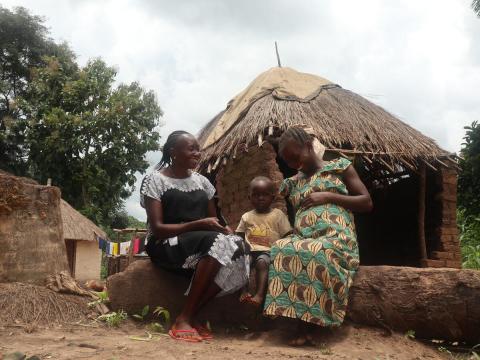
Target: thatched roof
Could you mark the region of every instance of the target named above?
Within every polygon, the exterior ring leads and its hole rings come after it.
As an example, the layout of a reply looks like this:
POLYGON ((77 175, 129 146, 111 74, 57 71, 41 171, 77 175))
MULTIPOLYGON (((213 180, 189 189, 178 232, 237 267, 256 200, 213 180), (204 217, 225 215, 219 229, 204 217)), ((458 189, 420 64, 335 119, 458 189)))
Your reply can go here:
POLYGON ((61 202, 61 212, 63 224, 64 239, 74 240, 95 241, 95 234, 104 239, 107 237, 106 233, 91 221, 76 210, 70 205, 62 199, 61 202))
POLYGON ((344 155, 358 154, 369 164, 375 163, 393 172, 408 168, 415 171, 419 164, 425 164, 433 168, 440 164, 444 165, 449 161, 453 162, 446 151, 442 149, 431 139, 400 120, 387 111, 355 93, 318 76, 301 73, 289 68, 275 67, 261 74, 241 93, 229 102, 225 110, 221 112, 202 129, 199 135, 199 140, 203 148, 201 169, 205 170, 209 164, 213 168, 233 157, 246 147, 259 143, 269 134, 274 133, 279 134, 291 125, 304 125, 312 128, 321 142, 331 151, 344 155), (303 86, 300 92, 298 86, 303 86))

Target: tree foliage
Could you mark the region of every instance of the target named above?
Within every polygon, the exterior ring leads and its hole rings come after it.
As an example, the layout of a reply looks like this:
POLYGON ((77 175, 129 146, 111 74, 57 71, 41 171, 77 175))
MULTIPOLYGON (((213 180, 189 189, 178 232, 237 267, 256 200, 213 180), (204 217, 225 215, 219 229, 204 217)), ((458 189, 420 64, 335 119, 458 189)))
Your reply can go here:
POLYGON ((25 174, 27 167, 27 149, 25 149, 25 130, 26 124, 25 119, 15 101, 19 96, 24 96, 30 80, 32 67, 44 66, 44 56, 63 56, 63 54, 73 55, 69 48, 64 44, 57 45, 47 37, 47 32, 41 17, 31 15, 26 9, 19 7, 11 11, 0 6, 0 163, 4 169, 17 174, 25 174))
POLYGON ((471 5, 475 13, 476 13, 479 18, 480 16, 480 0, 472 0, 472 4, 471 5))
POLYGON ((465 127, 466 131, 463 146, 461 151, 462 159, 460 162, 461 170, 458 181, 458 203, 459 207, 458 211, 457 222, 460 229, 460 239, 462 251, 463 266, 466 268, 480 269, 480 170, 480 126, 478 122, 474 122, 469 126, 465 127))
POLYGON ((47 66, 35 69, 32 81, 29 87, 26 101, 20 101, 19 105, 29 120, 27 128, 27 141, 29 145, 29 159, 34 177, 44 184, 49 177, 62 188, 65 199, 75 207, 81 209, 89 217, 99 221, 111 218, 124 199, 130 195, 136 180, 134 173, 146 171, 148 164, 144 157, 146 152, 158 149, 159 134, 155 131, 161 112, 153 92, 147 92, 136 83, 113 87, 116 71, 99 59, 92 60, 83 68, 74 67, 56 58, 49 58, 47 66))
POLYGON ((480 131, 480 124, 476 121, 469 126, 465 127, 466 133, 461 151, 462 159, 460 163, 461 170, 458 181, 458 202, 461 207, 465 209, 466 215, 480 216, 480 131))
POLYGON ((79 66, 72 51, 64 44, 57 45, 49 38, 41 18, 31 15, 24 8, 17 8, 13 12, 0 7, 1 80, 0 87, 0 167, 15 174, 30 176, 44 184, 51 177, 53 185, 61 187, 63 198, 93 220, 108 225, 122 206, 123 199, 130 195, 134 185, 136 171, 143 172, 149 167, 144 155, 149 151, 157 150, 159 137, 157 130, 162 112, 152 91, 146 91, 137 83, 116 85, 116 70, 100 59, 92 59, 83 67, 79 66))

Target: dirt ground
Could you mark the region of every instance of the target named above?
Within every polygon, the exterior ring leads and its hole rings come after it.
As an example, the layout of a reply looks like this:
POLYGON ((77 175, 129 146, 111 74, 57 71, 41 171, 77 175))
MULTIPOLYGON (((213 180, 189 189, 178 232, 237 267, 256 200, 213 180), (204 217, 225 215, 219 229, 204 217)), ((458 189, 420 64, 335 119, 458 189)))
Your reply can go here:
POLYGON ((330 333, 321 334, 317 337, 318 345, 309 347, 293 348, 285 345, 289 334, 284 331, 254 332, 226 329, 214 329, 215 340, 192 344, 174 340, 163 334, 155 335, 148 341, 139 340, 148 337, 144 326, 130 322, 122 324, 118 329, 107 328, 103 325, 95 324, 86 326, 74 325, 41 328, 27 327, 27 332, 20 326, 0 326, 0 354, 7 354, 18 351, 30 356, 36 355, 41 359, 103 359, 107 360, 132 359, 181 359, 196 360, 237 359, 241 360, 250 359, 350 359, 377 360, 447 359, 452 358, 434 348, 407 338, 401 334, 386 335, 381 329, 377 329, 347 325, 330 333))

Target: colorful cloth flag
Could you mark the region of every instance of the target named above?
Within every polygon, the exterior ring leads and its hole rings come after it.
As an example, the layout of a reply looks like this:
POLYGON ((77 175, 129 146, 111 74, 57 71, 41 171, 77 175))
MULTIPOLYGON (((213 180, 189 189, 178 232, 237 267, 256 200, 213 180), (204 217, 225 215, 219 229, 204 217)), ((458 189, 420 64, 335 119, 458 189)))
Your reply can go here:
POLYGON ((140 244, 140 240, 139 238, 135 238, 134 240, 133 238, 133 253, 134 255, 138 253, 139 251, 140 244))
POLYGON ((113 243, 113 249, 112 254, 115 255, 119 255, 119 243, 113 243))
POLYGON ((129 251, 130 243, 128 240, 127 242, 123 242, 119 244, 120 246, 120 255, 127 255, 129 251))
POLYGON ((98 239, 99 245, 99 249, 102 249, 100 250, 105 251, 107 241, 102 238, 100 238, 98 239))

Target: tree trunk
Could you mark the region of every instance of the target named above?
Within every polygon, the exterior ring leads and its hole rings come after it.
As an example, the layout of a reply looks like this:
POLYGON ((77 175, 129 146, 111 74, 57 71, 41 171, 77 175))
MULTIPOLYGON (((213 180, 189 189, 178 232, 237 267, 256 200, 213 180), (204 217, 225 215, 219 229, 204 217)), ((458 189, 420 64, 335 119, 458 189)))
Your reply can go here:
POLYGON ((470 270, 419 268, 380 266, 362 266, 354 280, 354 284, 350 290, 348 313, 349 318, 355 322, 383 327, 400 331, 414 330, 417 337, 456 340, 466 340, 472 342, 480 342, 480 271, 470 270))
MULTIPOLYGON (((355 278, 350 292, 347 316, 355 322, 403 332, 413 329, 417 337, 454 340, 466 340, 473 343, 480 342, 480 271, 443 268, 420 268, 381 266, 361 266, 355 278)), ((114 310, 123 309, 130 313, 137 313, 147 304, 152 308, 161 306, 169 310, 173 319, 179 313, 184 301, 184 293, 189 283, 188 279, 156 268, 149 260, 135 261, 124 271, 108 278, 107 285, 110 300, 114 310)), ((238 294, 217 298, 206 306, 201 315, 212 321, 242 323, 253 329, 263 319, 256 310, 238 303, 238 294)))

